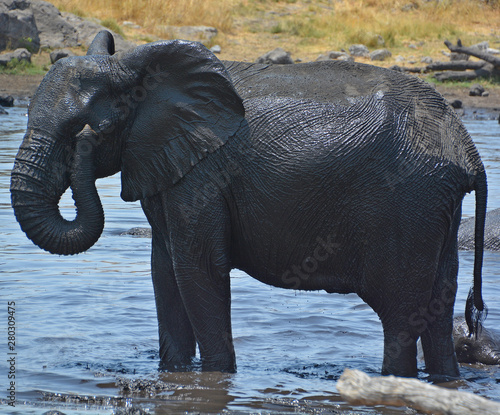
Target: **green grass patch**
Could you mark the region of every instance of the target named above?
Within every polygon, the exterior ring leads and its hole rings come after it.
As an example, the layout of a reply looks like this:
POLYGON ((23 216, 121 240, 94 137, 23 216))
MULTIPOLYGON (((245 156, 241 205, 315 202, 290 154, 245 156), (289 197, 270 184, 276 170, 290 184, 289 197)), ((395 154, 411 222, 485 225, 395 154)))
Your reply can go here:
POLYGON ((101 20, 100 23, 103 26, 122 36, 124 38, 126 37, 122 29, 115 19, 111 18, 106 18, 108 19, 101 20))
POLYGON ((0 73, 5 74, 33 75, 44 75, 49 69, 45 66, 35 65, 26 61, 19 61, 16 59, 9 61, 6 66, 0 66, 0 73))

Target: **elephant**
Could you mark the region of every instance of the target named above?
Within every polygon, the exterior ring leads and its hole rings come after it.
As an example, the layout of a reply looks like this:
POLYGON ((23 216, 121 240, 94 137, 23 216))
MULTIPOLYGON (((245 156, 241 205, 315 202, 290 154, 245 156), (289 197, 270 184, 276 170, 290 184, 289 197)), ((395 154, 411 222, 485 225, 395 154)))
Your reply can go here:
MULTIPOLYGON (((486 216, 485 227, 484 244, 483 248, 486 250, 496 252, 500 251, 500 208, 487 212, 486 216)), ((461 221, 458 236, 458 246, 459 250, 474 250, 475 226, 475 218, 466 218, 461 221)))
POLYGON ((454 320, 453 335, 456 355, 459 363, 478 363, 486 365, 500 365, 500 333, 488 329, 482 325, 478 326, 478 332, 476 336, 471 336, 466 322, 463 316, 456 316, 454 320))
POLYGON ((115 53, 112 35, 104 30, 95 37, 86 56, 63 58, 51 66, 30 103, 26 133, 11 173, 11 201, 22 230, 39 247, 55 254, 70 255, 88 250, 101 237, 104 215, 94 180, 121 172, 121 199, 139 202, 152 229, 151 267, 159 330, 160 370, 176 371, 191 370, 200 362, 204 371, 236 372, 236 363, 231 324, 230 271, 238 268, 263 283, 296 290, 324 290, 329 293, 357 293, 380 317, 385 339, 381 373, 413 377, 417 375, 416 341, 421 337, 427 371, 437 376, 460 377, 452 339, 453 308, 457 289, 457 236, 464 194, 476 191, 476 238, 474 279, 466 305, 466 317, 473 333, 485 311, 481 290, 482 247, 487 190, 485 169, 471 137, 452 108, 431 86, 416 78, 394 71, 354 62, 318 62, 289 65, 270 65, 220 60, 200 43, 178 40, 151 42, 124 53, 115 53), (72 222, 61 217, 57 201, 70 186, 78 213, 72 222))

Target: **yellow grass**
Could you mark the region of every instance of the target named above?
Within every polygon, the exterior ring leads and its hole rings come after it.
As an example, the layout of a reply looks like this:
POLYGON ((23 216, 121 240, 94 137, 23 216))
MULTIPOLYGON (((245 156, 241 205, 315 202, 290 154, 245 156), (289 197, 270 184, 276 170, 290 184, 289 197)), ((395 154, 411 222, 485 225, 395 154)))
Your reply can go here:
POLYGON ((395 56, 400 54, 409 59, 429 55, 436 59, 442 59, 441 51, 446 49, 443 42, 446 38, 455 42, 459 36, 465 45, 489 39, 491 47, 500 48, 500 0, 266 0, 52 0, 53 4, 64 10, 99 19, 114 19, 120 26, 125 21, 131 21, 141 26, 141 30, 122 27, 128 37, 137 41, 147 41, 166 37, 165 25, 204 25, 216 27, 220 32, 215 41, 222 45, 221 59, 251 60, 278 46, 292 52, 292 57, 307 61, 316 59, 318 54, 333 50, 346 49, 353 43, 364 43, 372 49, 380 48, 381 37, 393 54, 393 58, 383 65, 393 64, 395 56))
POLYGON ((132 21, 141 26, 147 31, 153 34, 157 33, 161 35, 161 27, 167 25, 201 25, 214 26, 223 31, 230 30, 232 26, 232 18, 233 0, 103 0, 56 0, 51 3, 63 10, 75 13, 82 16, 91 16, 100 19, 113 18, 119 22, 132 21))

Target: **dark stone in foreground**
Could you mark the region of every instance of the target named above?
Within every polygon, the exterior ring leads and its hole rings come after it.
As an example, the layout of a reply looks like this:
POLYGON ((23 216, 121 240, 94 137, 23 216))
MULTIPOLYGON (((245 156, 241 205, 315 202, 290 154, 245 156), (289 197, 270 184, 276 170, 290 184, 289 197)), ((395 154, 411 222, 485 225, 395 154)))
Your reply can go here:
POLYGON ((0 106, 5 107, 13 107, 14 105, 14 99, 12 96, 8 95, 4 96, 0 96, 0 106))
MULTIPOLYGON (((487 213, 486 218, 485 230, 484 247, 485 250, 494 251, 500 251, 500 209, 496 209, 487 213)), ((473 250, 475 245, 474 240, 474 236, 475 218, 473 217, 462 220, 458 234, 458 246, 459 250, 473 250)))

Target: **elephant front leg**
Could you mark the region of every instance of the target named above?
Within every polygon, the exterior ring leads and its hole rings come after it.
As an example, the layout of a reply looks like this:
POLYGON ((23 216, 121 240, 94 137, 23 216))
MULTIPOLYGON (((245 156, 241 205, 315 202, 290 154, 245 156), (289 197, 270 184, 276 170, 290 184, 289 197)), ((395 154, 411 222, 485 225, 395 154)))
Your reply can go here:
MULTIPOLYGON (((221 195, 213 194, 211 198, 213 203, 200 206, 200 210, 187 220, 177 220, 171 224, 171 233, 177 237, 172 241, 172 254, 177 284, 198 344, 203 371, 236 372, 236 367, 231 326, 231 311, 230 272, 231 268, 230 249, 231 237, 229 213, 221 195)), ((172 196, 169 217, 181 218, 180 210, 183 206, 172 196)), ((196 206, 195 202, 190 202, 190 206, 196 206)))
POLYGON ((384 327, 384 353, 382 369, 382 375, 391 375, 405 377, 417 377, 417 348, 416 346, 417 338, 409 332, 407 328, 402 325, 398 327, 398 325, 393 326, 385 324, 384 327))
MULTIPOLYGON (((202 370, 207 371, 236 372, 235 355, 231 330, 230 289, 229 269, 221 270, 217 264, 211 263, 206 267, 184 267, 180 264, 176 265, 176 275, 179 286, 198 344, 202 365, 202 370)), ((199 252, 207 252, 203 249, 199 252)))
POLYGON ((161 235, 153 231, 152 252, 152 274, 158 321, 159 333, 160 369, 170 371, 189 370, 196 351, 196 343, 193 331, 176 282, 171 258, 167 250, 161 235))

